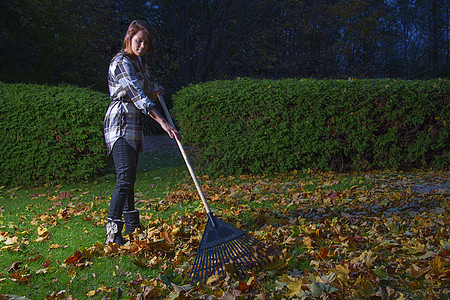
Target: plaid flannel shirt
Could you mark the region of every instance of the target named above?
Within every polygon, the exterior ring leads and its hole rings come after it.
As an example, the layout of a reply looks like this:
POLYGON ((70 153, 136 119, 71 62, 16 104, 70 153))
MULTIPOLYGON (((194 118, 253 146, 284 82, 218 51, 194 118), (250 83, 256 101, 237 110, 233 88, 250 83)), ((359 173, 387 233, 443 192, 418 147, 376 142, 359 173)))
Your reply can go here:
POLYGON ((136 60, 134 60, 122 51, 112 59, 109 67, 108 82, 111 101, 104 118, 104 133, 107 150, 107 154, 110 154, 114 145, 118 138, 122 137, 139 153, 143 153, 143 138, 144 114, 149 116, 149 110, 155 106, 147 96, 148 89, 150 78, 148 71, 143 68, 140 57, 136 60))

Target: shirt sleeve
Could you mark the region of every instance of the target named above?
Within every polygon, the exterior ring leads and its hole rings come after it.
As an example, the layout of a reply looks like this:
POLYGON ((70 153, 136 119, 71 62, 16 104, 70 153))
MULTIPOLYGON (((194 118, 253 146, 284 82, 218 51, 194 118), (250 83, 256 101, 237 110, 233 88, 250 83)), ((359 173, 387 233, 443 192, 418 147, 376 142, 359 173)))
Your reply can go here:
POLYGON ((156 91, 154 89, 154 82, 152 78, 151 77, 150 73, 146 69, 145 76, 147 77, 149 84, 149 90, 148 97, 152 100, 156 99, 157 97, 156 91))
POLYGON ((151 102, 140 85, 137 76, 136 71, 134 67, 131 62, 126 59, 120 59, 117 63, 114 73, 116 79, 127 94, 135 106, 144 113, 148 115, 150 109, 155 107, 155 104, 151 102))

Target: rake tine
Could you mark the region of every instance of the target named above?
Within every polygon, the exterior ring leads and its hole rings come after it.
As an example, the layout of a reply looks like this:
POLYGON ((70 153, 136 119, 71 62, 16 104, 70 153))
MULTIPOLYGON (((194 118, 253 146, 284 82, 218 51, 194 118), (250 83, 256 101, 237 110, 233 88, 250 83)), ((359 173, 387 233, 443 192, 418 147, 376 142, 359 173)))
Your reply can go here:
POLYGON ((238 273, 242 273, 243 272, 241 264, 239 262, 236 257, 237 257, 236 252, 234 248, 234 245, 230 242, 232 241, 228 241, 226 244, 226 249, 229 254, 230 258, 230 263, 232 263, 238 273))
POLYGON ((202 264, 203 268, 202 271, 200 280, 201 279, 202 281, 206 281, 206 280, 208 277, 208 270, 209 266, 208 261, 208 257, 209 255, 208 250, 205 250, 204 253, 202 260, 202 264))
POLYGON ((232 264, 236 273, 244 275, 248 269, 254 269, 271 261, 270 255, 278 255, 277 251, 270 246, 265 244, 257 239, 238 230, 218 219, 215 220, 216 227, 211 228, 213 223, 208 223, 196 258, 190 275, 192 284, 199 282, 206 282, 208 278, 216 274, 226 277, 226 264, 232 264))
POLYGON ((223 264, 223 261, 221 255, 221 250, 220 246, 216 246, 217 250, 215 252, 217 263, 217 270, 219 274, 221 272, 224 277, 225 275, 223 264))
POLYGON ((217 264, 215 260, 215 248, 217 247, 212 247, 210 251, 210 264, 211 262, 210 268, 210 272, 209 277, 214 275, 215 273, 216 264, 217 264))
POLYGON ((195 280, 197 272, 196 271, 198 268, 198 263, 197 265, 199 258, 199 256, 197 255, 194 262, 193 266, 191 270, 190 276, 188 277, 191 277, 191 280, 195 280))
POLYGON ((251 255, 251 252, 250 252, 244 248, 235 240, 231 243, 235 245, 234 246, 238 254, 239 258, 239 259, 243 264, 246 263, 249 265, 254 266, 254 264, 251 259, 251 256, 247 255, 250 253, 251 255), (242 255, 243 254, 245 255, 242 255))
POLYGON ((256 258, 251 250, 253 244, 243 236, 241 236, 236 242, 242 250, 243 253, 247 256, 249 260, 253 265, 258 262, 257 256, 256 258))
MULTIPOLYGON (((232 262, 231 257, 227 251, 225 251, 226 249, 226 244, 222 244, 224 245, 221 245, 220 250, 221 248, 221 252, 224 258, 223 263, 223 267, 225 272, 225 264, 232 262)), ((225 276, 225 273, 224 274, 225 276)))
POLYGON ((227 243, 223 243, 225 244, 220 245, 219 250, 220 248, 220 254, 223 259, 221 264, 222 266, 222 272, 225 277, 225 272, 226 268, 225 265, 229 263, 231 260, 231 258, 229 254, 226 250, 227 246, 227 243))
POLYGON ((243 261, 241 256, 239 256, 238 248, 237 248, 234 240, 230 241, 228 243, 230 249, 234 255, 234 256, 232 259, 233 264, 237 264, 239 266, 239 270, 241 274, 245 274, 244 269, 245 269, 245 265, 243 261))
POLYGON ((218 249, 218 254, 220 261, 220 265, 222 274, 225 278, 225 269, 224 262, 225 264, 225 259, 223 255, 223 251, 222 247, 219 246, 218 249))
POLYGON ((206 280, 212 275, 211 272, 212 265, 211 258, 211 249, 209 249, 206 251, 205 262, 206 268, 205 266, 204 280, 206 280))
POLYGON ((209 264, 210 262, 208 273, 208 277, 210 277, 214 275, 215 266, 214 255, 214 248, 216 247, 214 247, 210 249, 209 254, 209 264))
POLYGON ((269 246, 264 246, 264 244, 257 240, 249 236, 241 236, 236 242, 239 246, 241 253, 245 255, 244 257, 251 268, 256 268, 260 264, 264 264, 270 261, 270 258, 266 255, 264 253, 263 249, 267 249, 273 253, 269 246), (256 253, 250 250, 255 247, 256 249, 256 253))
POLYGON ((201 253, 199 264, 199 269, 198 273, 199 272, 200 279, 201 281, 203 276, 204 270, 204 258, 206 254, 203 250, 201 253))
POLYGON ((211 272, 211 276, 217 274, 215 273, 220 273, 220 269, 221 265, 220 261, 218 257, 218 253, 217 253, 219 246, 216 246, 212 248, 212 253, 211 251, 212 256, 211 256, 213 264, 212 265, 211 272))
POLYGON ((257 261, 264 261, 264 257, 265 259, 269 259, 268 258, 262 251, 261 253, 263 257, 262 259, 258 255, 261 250, 261 248, 259 247, 263 246, 262 243, 256 240, 256 243, 255 242, 252 238, 246 237, 242 237, 241 241, 243 245, 244 244, 247 245, 248 251, 251 252, 252 257, 257 261), (252 248, 256 248, 256 256, 255 253, 252 251, 251 250, 252 248))
POLYGON ((275 255, 275 252, 268 246, 263 244, 263 243, 256 239, 250 236, 245 236, 247 237, 242 237, 242 243, 244 243, 250 247, 248 248, 253 248, 253 246, 256 250, 254 254, 252 251, 252 256, 258 261, 270 261, 270 259, 264 252, 264 250, 269 251, 273 254, 275 255))

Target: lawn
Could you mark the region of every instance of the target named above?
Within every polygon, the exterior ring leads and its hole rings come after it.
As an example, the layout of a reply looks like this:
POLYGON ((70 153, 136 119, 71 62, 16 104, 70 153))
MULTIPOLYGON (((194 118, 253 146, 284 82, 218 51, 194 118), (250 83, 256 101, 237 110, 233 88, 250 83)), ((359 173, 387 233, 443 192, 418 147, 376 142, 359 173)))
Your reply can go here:
POLYGON ((260 270, 250 271, 242 278, 230 273, 224 278, 213 276, 206 284, 190 285, 189 274, 207 220, 194 186, 181 157, 151 156, 143 154, 140 159, 140 167, 135 191, 137 207, 140 211, 144 229, 132 236, 132 243, 121 248, 104 245, 106 218, 110 195, 115 183, 113 172, 94 181, 34 187, 0 188, 0 299, 9 299, 10 294, 32 299, 236 299, 292 299, 323 298, 433 299, 448 296, 450 279, 449 250, 449 208, 448 185, 449 172, 413 171, 407 173, 390 171, 343 174, 313 172, 309 170, 266 176, 248 176, 213 178, 200 173, 199 181, 215 215, 266 243, 278 248, 283 255, 280 259, 260 270), (440 188, 425 193, 420 188, 430 184, 440 188))

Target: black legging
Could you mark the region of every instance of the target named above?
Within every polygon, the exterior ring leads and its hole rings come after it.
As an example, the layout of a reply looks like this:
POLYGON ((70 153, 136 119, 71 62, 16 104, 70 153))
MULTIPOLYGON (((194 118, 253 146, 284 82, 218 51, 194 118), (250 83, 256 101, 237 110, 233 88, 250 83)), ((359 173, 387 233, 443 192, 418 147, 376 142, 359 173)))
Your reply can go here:
POLYGON ((117 177, 116 185, 111 198, 108 218, 112 220, 121 220, 122 218, 123 211, 130 211, 135 209, 134 192, 134 186, 136 178, 137 165, 138 161, 138 155, 135 149, 123 138, 119 138, 115 143, 112 150, 112 156, 114 161, 117 177))

